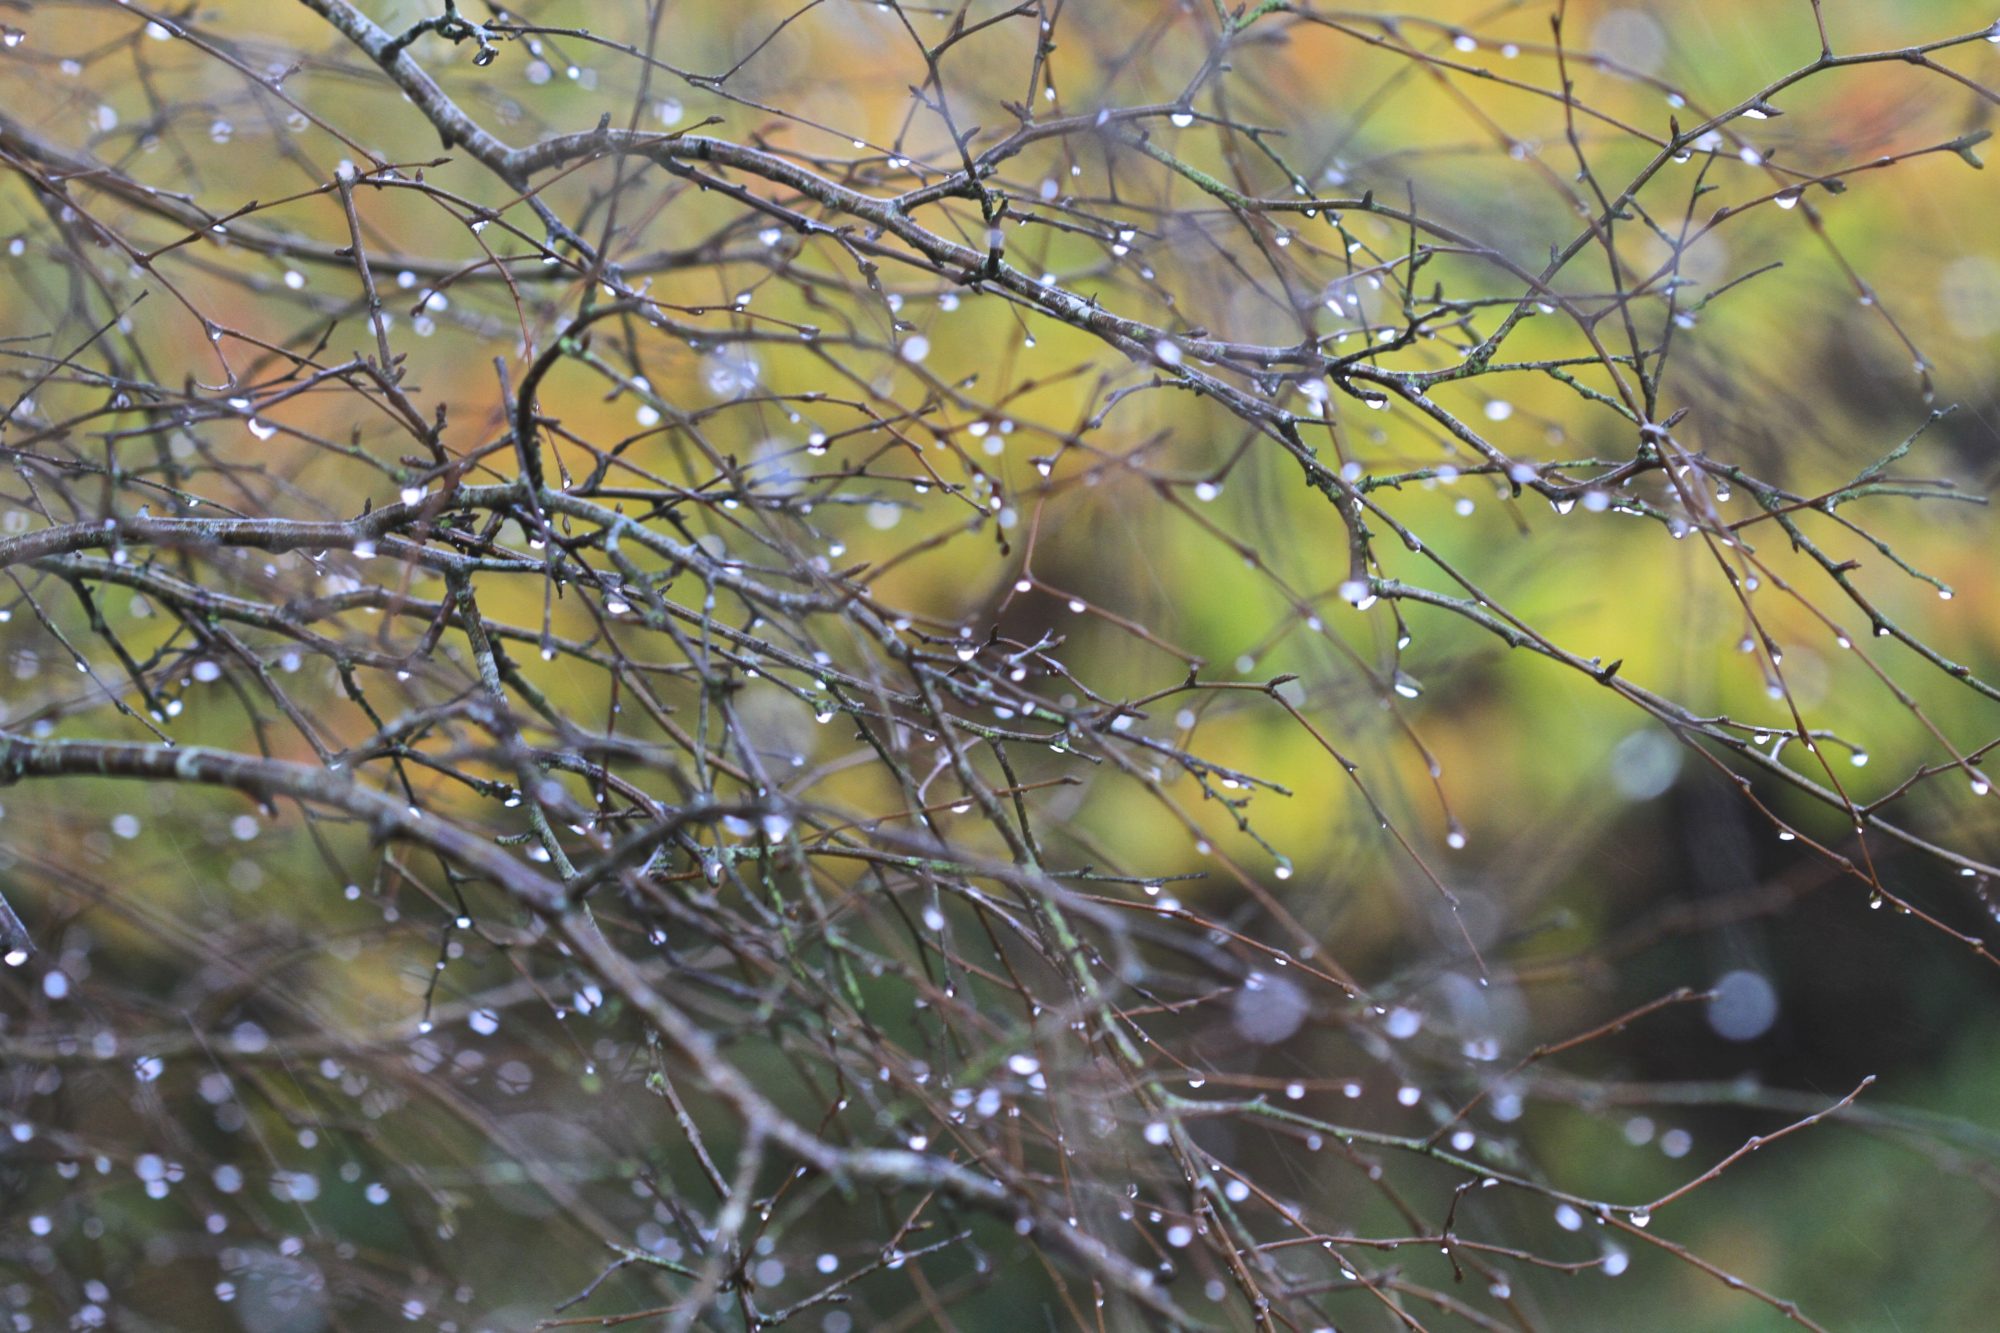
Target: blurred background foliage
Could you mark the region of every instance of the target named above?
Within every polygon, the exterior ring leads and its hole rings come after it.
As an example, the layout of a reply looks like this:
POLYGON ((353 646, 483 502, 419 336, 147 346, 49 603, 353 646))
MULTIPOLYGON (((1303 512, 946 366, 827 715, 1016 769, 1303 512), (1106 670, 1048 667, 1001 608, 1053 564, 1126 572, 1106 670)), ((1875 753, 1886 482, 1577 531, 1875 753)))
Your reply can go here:
MULTIPOLYGON (((1386 1037, 1316 1020, 1274 1045, 1248 1043, 1226 997, 1160 1021, 1194 1078, 1300 1097, 1315 1115, 1421 1136, 1486 1075, 1668 992, 1747 974, 1752 1030, 1732 1041, 1718 1003, 1670 1007, 1508 1079, 1467 1124, 1555 1187, 1626 1205, 1666 1194, 1739 1147, 1878 1079, 1850 1111, 1757 1152, 1662 1212, 1651 1229, 1837 1329, 1984 1328, 2000 1298, 2000 993, 1992 960, 1896 911, 1766 819, 1718 764, 1587 678, 1436 609, 1346 606, 1347 534, 1295 464, 1206 398, 1135 392, 1079 445, 1071 435, 1128 367, 1095 336, 903 266, 882 270, 905 330, 857 292, 833 242, 758 227, 735 200, 629 162, 569 171, 541 196, 590 235, 616 207, 625 257, 705 247, 701 261, 647 273, 648 293, 688 324, 725 323, 766 340, 650 349, 643 394, 570 357, 542 385, 544 412, 664 485, 706 485, 714 468, 661 414, 682 412, 769 488, 866 476, 810 518, 827 569, 868 566, 874 599, 944 633, 1062 634, 1062 662, 1106 700, 1171 689, 1198 658, 1208 679, 1268 680, 1355 764, 1389 821, 1463 901, 1456 917, 1311 733, 1260 690, 1187 694, 1152 707, 1151 731, 1272 783, 1246 809, 1261 845, 1185 778, 1048 787, 1036 801, 1051 860, 1161 880, 1193 914, 1335 966, 1389 1013, 1386 1037), (955 431, 905 457, 855 401, 947 401, 955 431), (797 327, 904 348, 904 357, 829 359, 797 327), (1496 1038, 1499 1063, 1466 1065, 1465 1040, 1496 1038), (1460 923, 1493 971, 1476 985, 1460 923)), ((309 831, 216 791, 79 780, 6 792, 4 883, 43 951, 0 979, 0 1116, 17 1127, 0 1163, 0 1298, 18 1327, 251 1328, 532 1327, 603 1268, 605 1236, 679 1262, 670 1198, 699 1174, 646 1072, 661 1058, 591 983, 525 960, 518 928, 375 874, 361 830, 309 831)), ((1809 497, 1840 488, 1948 405, 1897 468, 1985 498, 1995 479, 2000 260, 1994 178, 1948 152, 1867 165, 1989 124, 2000 56, 1983 40, 1938 53, 1958 80, 1892 61, 1822 72, 1781 94, 1782 118, 1731 122, 1727 144, 1663 170, 1642 199, 1663 220, 1746 206, 1694 242, 1662 400, 1684 445, 1809 497), (1779 208, 1780 168, 1845 181, 1779 208)), ((155 36, 138 5, 1 4, 0 100, 10 125, 156 187, 332 247, 350 243, 332 181, 352 139, 466 203, 457 214, 417 190, 356 190, 371 245, 452 266, 542 239, 509 190, 437 133, 308 7, 224 2, 173 10, 155 36), (230 66, 286 75, 301 121, 230 66)), ((1534 269, 1579 230, 1546 4, 1501 2, 1314 24, 1269 14, 1158 142, 1193 167, 1282 196, 1286 177, 1210 118, 1265 126, 1313 190, 1405 203, 1534 269), (1539 93, 1412 60, 1401 45, 1532 81, 1539 93)), ((953 165, 935 118, 911 104, 925 71, 891 5, 664 5, 657 50, 679 70, 736 71, 725 86, 666 77, 579 36, 503 42, 491 66, 431 37, 411 47, 466 110, 515 145, 599 122, 759 142, 879 193, 901 157, 953 165)), ((1436 475, 1459 451, 1406 402, 1379 413, 1336 391, 1322 454, 1369 477, 1424 474, 1370 493, 1432 551, 1554 642, 1690 709, 1786 730, 1711 549, 1641 517, 1556 509, 1491 477, 1436 475)), ((1134 229, 1115 254, 1090 227, 1011 227, 1008 261, 1125 314, 1284 347, 1351 239, 1394 261, 1408 235, 1386 219, 1233 213, 1147 159, 1083 133, 1031 146, 1003 172, 1026 203, 1077 193, 1134 229)), ((16 171, 0 187, 0 336, 71 348, 117 307, 156 380, 210 386, 273 346, 371 347, 353 271, 195 237, 139 282, 16 171)), ((1758 607, 1794 702, 1861 804, 1994 735, 1995 707, 1869 627, 1767 523, 1758 607)), ((1813 60, 1813 5, 1570 3, 1563 29, 1592 172, 1615 189, 1648 162, 1671 113, 1689 126, 1813 60)), ((1538 1197, 1509 1193, 1482 1218, 1486 1233, 1584 1271, 1502 1262, 1534 1327, 1753 1330, 1787 1320, 1707 1272, 1538 1197)), ((471 441, 506 429, 493 358, 520 367, 575 312, 579 285, 397 276, 378 272, 413 396, 471 441)), ((1899 573, 1857 532, 1814 529, 1895 622, 1985 679, 2000 671, 1996 532, 1985 506, 1873 496, 1844 511, 1954 593, 1899 573)), ((275 440, 219 419, 182 431, 190 456, 270 483, 246 509, 306 516, 391 504, 416 473, 373 400, 324 391, 257 410, 275 440)), ((1089 1327, 1027 1241, 982 1218, 969 1242, 866 1273, 825 1327, 1089 1327)), ((1052 4, 1051 111, 1178 104, 1215 40, 1206 5, 1052 4)), ((1392 1155, 1395 1193, 1253 1121, 1226 1121, 1205 1147, 1364 1237, 1435 1223, 1461 1173, 1392 1155)), ((1632 425, 1549 375, 1524 370, 1436 385, 1432 398, 1511 456, 1544 461, 1630 457, 1632 425)), ((146 740, 105 710, 49 626, 88 646, 91 626, 15 569, 0 634, 7 727, 146 740)), ((743 724, 813 777, 811 799, 856 813, 898 810, 896 785, 790 691, 749 683, 743 724)), ((908 1204, 866 1193, 815 1212, 752 1261, 778 1304, 875 1255, 908 1204)), ((954 52, 945 69, 960 123, 1000 135, 1035 87, 1033 7, 954 52)), ((312 761, 299 736, 251 726, 236 672, 175 687, 175 740, 312 761)), ((1885 50, 1984 28, 1978 5, 1825 3, 1837 51, 1885 50)), ((1952 865, 1871 836, 1882 883, 1967 936, 1992 932, 1993 913, 1952 865)), ((1910 828, 1975 860, 1994 855, 1997 807, 1949 772, 1898 803, 1910 828)), ((4 372, 19 435, 102 404, 95 385, 47 384, 19 360, 4 372)), ((600 671, 520 651, 522 673, 564 713, 611 725, 600 671)), ((513 15, 644 45, 646 6, 547 2, 513 15)), ((1197 1318, 1252 1327, 1219 1266, 1186 1254, 1171 1289, 1197 1318)), ((809 1110, 828 1099, 776 1041, 737 1032, 731 1057, 809 1110)), ((1845 815, 1758 777, 1756 795, 1806 839, 1854 852, 1845 815)), ((1519 296, 1519 283, 1471 256, 1442 254, 1424 272, 1457 298, 1519 296)), ((103 585, 101 606, 136 653, 177 632, 129 590, 103 585)), ((374 724, 311 662, 296 696, 350 742, 374 724)), ((685 523, 711 553, 761 558, 744 518, 704 504, 685 523)), ((422 670, 363 673, 384 717, 437 697, 422 670)), ((253 556, 231 583, 324 594, 294 558, 253 556)), ((1530 319, 1508 357, 1575 356, 1574 321, 1530 319)), ((489 617, 539 626, 541 585, 482 588, 489 617)), ((1452 1293, 1452 1264, 1416 1246, 1367 1258, 1452 1293)), ((572 1316, 646 1306, 650 1274, 631 1267, 572 1316)), ((1427 560, 1383 538, 1382 576, 1434 583, 1427 560)), ((92 224, 125 227, 133 205, 77 181, 92 224)), ((553 608, 557 636, 588 638, 593 617, 576 598, 553 608)), ((1557 287, 1605 291, 1602 257, 1586 252, 1557 287)), ((438 808, 472 817, 486 802, 419 776, 438 808)), ((1020 755, 1024 785, 1068 775, 1065 755, 1020 755)), ((363 6, 392 31, 432 12, 407 0, 363 6)), ((892 977, 874 1017, 921 1026, 892 977)), ((1346 1306, 1342 1329, 1399 1326, 1374 1303, 1346 1306)), ((588 474, 588 453, 556 440, 550 473, 588 474)), ((1384 364, 1434 369, 1449 358, 1419 343, 1384 364)), ((10 482, 5 534, 40 526, 10 482)), ((1630 257, 1665 263, 1670 248, 1634 235, 1630 257)), ((930 34, 956 11, 905 9, 930 34)), ((1668 505, 1657 475, 1632 493, 1668 505)))

